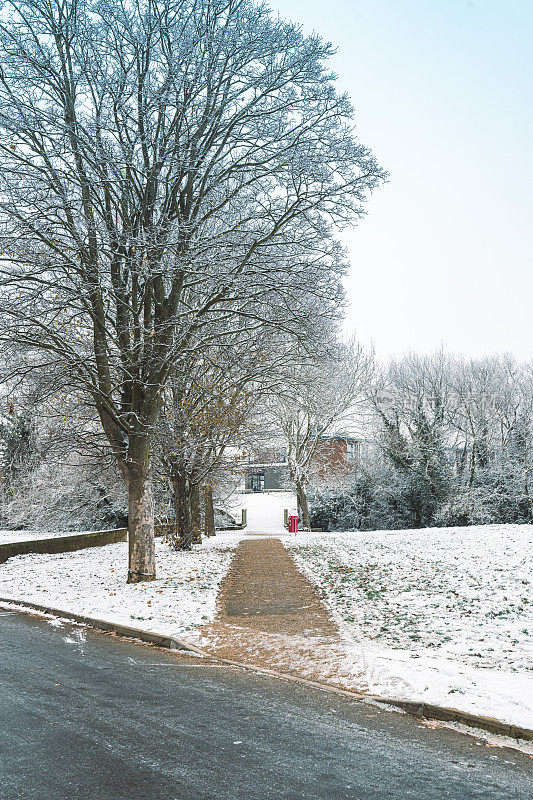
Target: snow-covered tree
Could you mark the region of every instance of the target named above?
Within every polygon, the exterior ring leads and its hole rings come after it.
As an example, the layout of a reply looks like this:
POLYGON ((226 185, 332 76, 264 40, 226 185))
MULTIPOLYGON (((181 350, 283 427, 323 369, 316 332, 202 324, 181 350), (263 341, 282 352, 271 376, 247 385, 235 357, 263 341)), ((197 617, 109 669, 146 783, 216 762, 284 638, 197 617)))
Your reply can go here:
POLYGON ((14 354, 3 351, 0 363, 0 383, 4 396, 0 402, 0 447, 3 490, 0 494, 0 523, 8 529, 45 527, 50 530, 78 530, 125 526, 127 519, 127 505, 123 481, 101 431, 93 409, 84 403, 84 398, 60 390, 62 376, 46 374, 37 369, 37 363, 23 381, 11 386, 1 382, 12 369, 14 354))
POLYGON ((58 362, 74 388, 90 396, 127 485, 129 500, 129 582, 155 578, 151 449, 164 389, 172 369, 209 345, 222 320, 246 320, 250 331, 276 326, 298 337, 320 333, 320 319, 305 318, 310 298, 320 298, 321 311, 334 316, 341 293, 339 278, 346 265, 332 231, 361 217, 366 197, 385 177, 373 157, 355 138, 349 101, 335 92, 334 77, 325 65, 333 49, 316 35, 305 37, 296 26, 273 17, 265 6, 244 0, 106 0, 14 0, 2 3, 0 30, 0 216, 4 260, 0 266, 0 339, 17 343, 53 369, 58 362))
POLYGON ((106 529, 124 527, 127 519, 127 500, 124 490, 124 483, 115 463, 100 464, 95 460, 74 453, 59 460, 48 456, 18 476, 16 491, 6 497, 0 508, 2 525, 10 529, 25 529, 59 531, 78 531, 106 529))
POLYGON ((449 399, 449 358, 441 351, 432 356, 419 356, 412 354, 397 360, 393 360, 380 381, 387 390, 389 400, 386 405, 380 402, 379 390, 374 393, 374 406, 379 424, 378 440, 386 462, 392 465, 397 476, 396 487, 397 501, 415 528, 430 524, 434 514, 447 497, 450 490, 451 474, 451 454, 453 443, 449 438, 446 421, 449 399))
POLYGON ((205 348, 201 357, 191 356, 189 363, 182 363, 173 370, 165 393, 157 429, 157 458, 162 472, 172 487, 178 529, 175 544, 179 549, 187 549, 193 541, 200 541, 201 527, 209 534, 214 534, 213 492, 218 482, 226 483, 229 476, 224 473, 235 474, 240 465, 243 447, 255 428, 254 414, 262 398, 282 382, 291 369, 293 357, 291 339, 285 335, 273 336, 270 331, 251 337, 245 325, 223 338, 223 343, 205 348), (202 510, 205 524, 201 525, 202 510))
MULTIPOLYGON (((202 499, 207 500, 207 518, 214 524, 211 481, 217 470, 228 460, 227 449, 230 444, 236 445, 245 422, 251 401, 251 394, 246 389, 247 381, 241 370, 241 364, 232 358, 228 347, 207 350, 201 359, 192 359, 190 364, 172 374, 164 397, 157 434, 158 446, 157 452, 162 472, 172 488, 178 530, 174 545, 180 549, 188 549, 192 543, 201 541, 201 519, 202 499)), ((208 525, 208 532, 213 533, 212 526, 208 525)))
POLYGON ((9 495, 16 486, 18 479, 25 474, 36 464, 38 455, 35 424, 30 415, 26 413, 15 412, 13 405, 9 403, 7 414, 0 419, 0 445, 2 489, 9 495))
POLYGON ((530 367, 518 363, 509 355, 476 359, 455 359, 451 379, 451 403, 449 424, 457 439, 456 456, 457 471, 455 493, 439 516, 439 520, 452 523, 510 522, 532 520, 532 513, 529 476, 532 464, 531 444, 533 432, 533 386, 530 367))
POLYGON ((373 388, 372 399, 375 410, 375 423, 367 428, 366 435, 370 441, 360 458, 357 472, 342 490, 331 488, 313 498, 312 518, 318 527, 344 526, 367 529, 480 524, 504 522, 527 522, 532 520, 531 486, 533 419, 533 386, 531 366, 517 363, 511 356, 466 359, 439 352, 429 356, 408 355, 395 360, 381 372, 373 388))
POLYGON ((324 436, 333 431, 337 432, 353 425, 359 413, 371 378, 373 366, 372 359, 353 338, 347 344, 339 344, 322 357, 304 359, 293 372, 292 378, 269 403, 269 413, 284 440, 287 450, 287 464, 291 481, 295 487, 304 530, 311 528, 306 490, 312 472, 313 462, 324 436))

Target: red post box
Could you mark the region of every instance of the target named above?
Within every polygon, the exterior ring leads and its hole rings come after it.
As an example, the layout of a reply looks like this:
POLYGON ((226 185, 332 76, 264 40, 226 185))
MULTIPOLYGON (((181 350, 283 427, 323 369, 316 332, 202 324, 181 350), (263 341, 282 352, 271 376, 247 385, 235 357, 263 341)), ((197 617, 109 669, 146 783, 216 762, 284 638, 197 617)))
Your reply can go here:
POLYGON ((288 521, 288 529, 289 533, 297 533, 298 531, 298 516, 294 515, 295 516, 289 516, 288 521))

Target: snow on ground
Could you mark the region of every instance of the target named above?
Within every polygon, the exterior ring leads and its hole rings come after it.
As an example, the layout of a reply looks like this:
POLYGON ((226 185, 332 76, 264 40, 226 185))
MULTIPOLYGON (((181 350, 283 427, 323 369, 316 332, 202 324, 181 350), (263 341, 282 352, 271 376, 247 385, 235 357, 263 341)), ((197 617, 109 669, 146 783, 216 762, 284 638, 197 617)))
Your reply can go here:
POLYGON ((236 519, 240 519, 241 508, 247 509, 247 523, 246 532, 252 534, 258 533, 279 534, 287 533, 284 524, 284 509, 288 510, 290 514, 296 514, 296 497, 294 492, 276 491, 272 492, 240 493, 233 496, 230 501, 228 510, 236 519))
POLYGON ((212 538, 204 539, 204 543, 189 552, 175 552, 161 540, 156 540, 157 581, 129 585, 125 583, 127 567, 127 543, 119 543, 61 554, 47 555, 35 554, 13 557, 0 566, 0 596, 48 605, 60 609, 178 637, 213 619, 215 612, 215 601, 221 579, 227 570, 235 548, 244 535, 224 532, 212 538))
POLYGON ((77 535, 77 533, 86 533, 89 531, 73 532, 57 531, 35 530, 2 530, 0 533, 0 544, 9 543, 39 539, 54 538, 56 537, 77 535))
POLYGON ((497 525, 456 528, 301 535, 285 542, 299 566, 318 587, 339 622, 348 644, 354 675, 360 676, 369 690, 379 694, 423 700, 497 718, 533 729, 533 599, 531 591, 533 525, 497 525))

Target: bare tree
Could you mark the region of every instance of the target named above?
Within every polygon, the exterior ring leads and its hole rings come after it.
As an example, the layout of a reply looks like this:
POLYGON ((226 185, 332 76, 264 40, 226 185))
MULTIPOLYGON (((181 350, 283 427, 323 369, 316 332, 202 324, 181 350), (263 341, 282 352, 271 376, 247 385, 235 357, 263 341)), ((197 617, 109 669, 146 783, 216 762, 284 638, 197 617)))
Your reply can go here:
POLYGON ((286 336, 275 336, 265 333, 252 339, 245 327, 224 337, 221 345, 214 344, 205 350, 200 358, 192 355, 188 363, 181 363, 171 374, 169 384, 165 392, 157 430, 158 456, 164 474, 172 487, 178 529, 175 546, 187 550, 192 543, 201 541, 201 505, 205 506, 207 514, 205 529, 210 535, 214 533, 214 514, 212 504, 214 481, 225 471, 234 472, 240 460, 241 448, 252 422, 252 415, 260 399, 281 383, 292 366, 291 340, 286 336))
MULTIPOLYGON (((504 398, 506 394, 504 372, 500 360, 488 357, 481 359, 456 359, 451 377, 451 405, 449 421, 458 434, 461 477, 469 488, 473 487, 477 473, 487 468, 491 462, 498 437, 496 418, 502 412, 506 416, 502 403, 506 405, 504 398)), ((501 432, 503 437, 504 432, 502 427, 501 432)))
POLYGON ((314 498, 312 513, 317 524, 326 529, 370 529, 529 522, 533 519, 531 486, 533 426, 533 372, 530 364, 521 364, 509 355, 467 359, 440 351, 431 355, 406 355, 392 361, 375 379, 371 395, 376 416, 364 434, 367 439, 358 462, 358 468, 341 487, 329 486, 314 498))
MULTIPOLYGON (((0 402, 0 453, 4 492, 0 492, 0 514, 3 525, 9 528, 47 526, 49 530, 77 530, 95 527, 119 527, 125 525, 125 486, 114 459, 103 436, 93 408, 84 402, 85 398, 61 386, 61 375, 45 374, 32 370, 25 380, 9 387, 8 399, 0 402)), ((0 383, 6 365, 0 362, 0 383)), ((9 366, 13 364, 14 353, 9 353, 9 366)))
POLYGON ((177 536, 173 542, 176 549, 189 549, 194 542, 201 542, 201 497, 206 488, 210 498, 209 477, 222 465, 228 445, 236 443, 245 422, 251 401, 251 393, 245 390, 247 381, 238 364, 231 365, 227 355, 227 349, 214 348, 205 353, 202 359, 194 359, 186 368, 172 374, 166 390, 158 427, 158 454, 164 474, 172 487, 177 523, 177 536))
POLYGON ((129 500, 129 582, 155 578, 151 445, 163 389, 173 365, 208 345, 222 320, 245 318, 251 331, 269 325, 306 333, 301 307, 310 296, 323 298, 322 307, 334 314, 340 297, 339 277, 345 266, 342 250, 332 237, 332 227, 353 223, 362 213, 367 194, 385 178, 372 156, 354 137, 349 100, 335 93, 333 77, 324 64, 332 49, 316 36, 304 37, 296 26, 273 18, 265 7, 243 0, 133 0, 90 3, 86 0, 13 0, 3 3, 0 30, 0 150, 4 162, 0 182, 0 208, 4 261, 1 266, 0 337, 44 354, 51 366, 60 361, 72 384, 90 395, 127 484, 129 500))
POLYGON ((294 371, 292 381, 270 401, 270 413, 287 446, 287 462, 290 478, 295 487, 304 530, 310 529, 310 523, 306 489, 311 473, 314 459, 324 437, 333 430, 338 431, 354 423, 365 400, 365 391, 372 376, 372 357, 364 352, 361 346, 353 338, 348 344, 338 346, 325 356, 306 362, 294 371))
MULTIPOLYGON (((510 501, 504 497, 514 497, 514 505, 524 505, 527 510, 526 515, 531 520, 533 510, 530 493, 531 441, 533 434, 533 390, 530 365, 518 364, 511 355, 485 357, 480 359, 455 359, 451 383, 451 405, 449 423, 458 438, 458 492, 465 504, 472 506, 480 495, 492 494, 492 505, 496 502, 497 495, 501 494, 505 504, 510 501)), ((511 515, 509 508, 504 514, 511 515)), ((492 511, 498 517, 502 514, 492 511)))
POLYGON ((408 517, 413 520, 414 528, 430 524, 434 513, 446 498, 450 489, 451 473, 451 458, 454 447, 447 422, 450 400, 450 358, 442 350, 430 356, 407 355, 397 360, 392 360, 388 368, 381 377, 374 395, 374 406, 379 423, 378 441, 385 458, 394 468, 399 479, 397 484, 398 502, 405 506, 408 517), (380 402, 379 389, 385 387, 388 395, 387 403, 380 402))

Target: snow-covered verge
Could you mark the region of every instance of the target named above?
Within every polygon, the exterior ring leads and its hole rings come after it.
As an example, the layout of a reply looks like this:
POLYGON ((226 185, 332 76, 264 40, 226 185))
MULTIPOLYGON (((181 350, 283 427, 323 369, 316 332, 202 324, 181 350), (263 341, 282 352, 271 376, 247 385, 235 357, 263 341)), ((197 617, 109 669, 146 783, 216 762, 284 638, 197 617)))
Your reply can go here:
POLYGON ((127 543, 120 543, 61 554, 47 555, 34 554, 14 557, 0 566, 0 597, 11 598, 48 605, 64 610, 178 637, 214 618, 219 583, 228 568, 234 550, 244 535, 231 533, 209 538, 189 552, 174 552, 164 541, 156 540, 157 581, 129 585, 125 583, 127 564, 127 543))
POLYGON ((92 531, 63 531, 31 530, 0 530, 0 544, 13 543, 38 539, 43 539, 73 536, 83 533, 89 533, 92 531))
POLYGON ((383 695, 422 700, 496 718, 533 729, 533 599, 531 591, 531 571, 533 555, 533 525, 496 525, 456 528, 307 535, 284 541, 302 571, 318 586, 345 636, 354 675, 368 690, 383 695))

